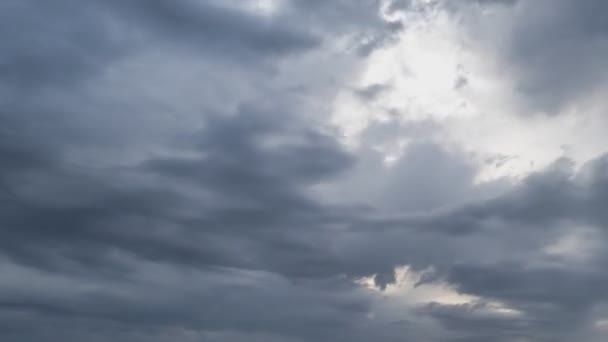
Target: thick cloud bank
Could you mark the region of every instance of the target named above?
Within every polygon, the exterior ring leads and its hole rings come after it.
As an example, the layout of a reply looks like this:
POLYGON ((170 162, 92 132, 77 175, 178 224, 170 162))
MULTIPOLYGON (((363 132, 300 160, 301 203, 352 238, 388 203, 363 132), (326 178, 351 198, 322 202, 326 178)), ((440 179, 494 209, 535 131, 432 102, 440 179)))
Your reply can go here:
POLYGON ((0 6, 0 340, 10 342, 67 341, 210 341, 214 342, 405 341, 453 342, 460 341, 540 342, 549 341, 605 341, 608 336, 608 141, 605 137, 608 40, 605 1, 431 1, 167 0, 4 0, 0 6))

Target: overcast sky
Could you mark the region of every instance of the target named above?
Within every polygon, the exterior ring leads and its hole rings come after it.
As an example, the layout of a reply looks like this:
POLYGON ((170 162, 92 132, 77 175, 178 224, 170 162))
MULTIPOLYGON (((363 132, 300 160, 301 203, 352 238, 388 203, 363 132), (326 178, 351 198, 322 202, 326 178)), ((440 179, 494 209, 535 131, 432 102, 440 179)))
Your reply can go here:
POLYGON ((602 342, 608 340, 608 105, 608 0, 0 0, 0 340, 4 342, 513 342, 602 342))

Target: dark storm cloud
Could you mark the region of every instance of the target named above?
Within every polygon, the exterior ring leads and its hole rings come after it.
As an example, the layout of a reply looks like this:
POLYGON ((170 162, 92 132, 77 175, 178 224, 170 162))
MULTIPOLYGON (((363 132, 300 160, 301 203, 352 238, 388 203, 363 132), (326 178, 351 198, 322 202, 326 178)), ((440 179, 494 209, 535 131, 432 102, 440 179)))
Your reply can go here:
POLYGON ((328 247, 321 230, 340 212, 323 207, 305 192, 306 186, 333 177, 352 162, 332 138, 296 122, 289 111, 256 111, 245 105, 235 113, 203 114, 204 129, 192 128, 175 137, 170 129, 151 129, 148 122, 155 117, 136 90, 122 87, 119 95, 104 87, 102 77, 118 63, 151 47, 185 49, 222 69, 227 61, 250 64, 316 47, 321 41, 300 23, 270 20, 207 2, 151 2, 11 1, 2 5, 0 153, 1 247, 3 274, 0 284, 1 339, 9 341, 39 341, 50 337, 74 342, 115 339, 121 341, 186 339, 188 334, 201 338, 209 332, 262 333, 276 339, 336 340, 341 329, 347 341, 365 323, 366 299, 355 293, 351 282, 341 278, 322 286, 309 283, 294 285, 280 275, 263 273, 265 269, 289 276, 336 277, 335 269, 327 266, 328 247), (145 152, 165 143, 172 150, 171 157, 144 157, 142 161, 124 164, 123 147, 145 152), (144 260, 169 265, 134 279, 145 265, 144 260), (177 281, 184 267, 197 270, 197 276, 177 281), (243 275, 220 270, 236 268, 253 270, 243 275), (266 308, 281 308, 279 316, 266 308))
POLYGON ((607 157, 600 157, 587 163, 579 173, 573 173, 571 160, 560 159, 542 173, 533 174, 525 179, 523 184, 504 196, 470 207, 468 212, 471 216, 481 219, 501 219, 524 224, 545 225, 549 227, 559 221, 568 220, 603 228, 607 227, 608 219, 602 204, 606 201, 608 189, 607 157))
MULTIPOLYGON (((351 304, 332 301, 353 288, 343 288, 346 278, 307 297, 301 292, 311 290, 310 286, 292 287, 278 276, 262 278, 251 293, 238 286, 216 285, 205 294, 200 285, 211 285, 218 274, 205 273, 193 280, 193 287, 181 300, 172 296, 185 290, 180 283, 164 284, 166 293, 150 285, 159 278, 179 276, 173 269, 193 268, 202 271, 220 267, 273 271, 288 277, 334 277, 338 268, 329 256, 323 228, 337 220, 332 212, 307 196, 301 187, 337 173, 349 163, 349 157, 338 149, 327 137, 311 131, 291 132, 286 143, 263 139, 284 137, 271 135, 282 121, 278 116, 269 121, 253 113, 241 113, 232 118, 212 119, 191 146, 197 157, 153 159, 127 169, 116 167, 93 170, 69 165, 56 150, 54 155, 37 150, 25 159, 5 158, 2 174, 2 243, 3 265, 19 265, 14 277, 8 269, 4 283, 15 277, 24 278, 22 267, 40 272, 39 279, 50 286, 59 281, 58 289, 38 289, 28 286, 3 288, 0 309, 9 321, 20 321, 37 326, 48 317, 54 320, 91 321, 104 327, 111 323, 133 331, 151 326, 187 326, 192 329, 215 330, 258 331, 327 340, 334 338, 332 330, 357 330, 349 326, 365 313, 365 299, 354 296, 351 304), (143 265, 124 261, 116 254, 171 265, 169 275, 150 274, 140 284, 127 278, 143 265), (281 310, 282 319, 269 311, 266 319, 259 313, 268 305, 293 307, 294 315, 281 310), (88 287, 92 281, 105 287, 68 295, 64 292, 80 286, 88 287), (284 295, 296 301, 290 304, 279 296, 280 286, 287 286, 284 295), (137 289, 141 286, 151 288, 148 295, 137 289), (300 164, 304 154, 310 154, 305 165, 300 164), (125 277, 124 284, 113 283, 125 277)), ((8 340, 27 340, 28 332, 17 328, 17 332, 8 332, 8 340)), ((6 155, 24 155, 25 151, 6 145, 6 155)), ((29 335, 34 341, 40 332, 36 330, 29 335)))
MULTIPOLYGON (((608 275, 602 270, 606 255, 605 245, 608 222, 603 205, 608 188, 606 184, 607 175, 605 166, 608 157, 604 156, 588 163, 578 174, 562 166, 562 162, 542 173, 530 176, 517 188, 497 199, 460 209, 453 216, 455 222, 462 215, 469 217, 465 224, 475 228, 468 234, 484 235, 483 230, 490 234, 497 234, 490 244, 527 256, 517 261, 517 257, 510 256, 501 261, 497 250, 492 254, 480 248, 476 250, 476 257, 465 261, 464 254, 460 254, 461 261, 449 266, 446 280, 460 292, 495 300, 519 311, 523 315, 498 317, 496 322, 509 327, 509 334, 519 334, 523 332, 540 340, 566 341, 581 333, 593 323, 588 320, 593 310, 607 299, 605 283, 608 275), (541 250, 550 237, 559 232, 560 223, 569 227, 594 226, 601 232, 596 241, 602 246, 595 256, 587 260, 583 266, 565 267, 542 262, 535 267, 530 264, 532 260, 540 261, 547 256, 530 254, 534 249, 541 250), (501 221, 508 232, 496 232, 496 221, 501 221), (521 325, 521 329, 514 328, 521 325), (538 241, 529 245, 534 240, 538 241)), ((500 329, 483 332, 484 327, 493 326, 488 322, 478 322, 485 317, 449 316, 431 309, 431 314, 453 329, 467 330, 468 336, 500 336, 500 329), (462 319, 477 326, 468 327, 462 319)), ((455 307, 456 312, 465 313, 464 307, 455 307)), ((575 253, 584 253, 585 246, 581 246, 575 253)), ((430 229, 439 225, 430 224, 430 229)))
MULTIPOLYGON (((166 267, 153 264, 137 263, 138 270, 134 270, 128 277, 95 279, 95 283, 84 279, 52 277, 32 272, 21 273, 22 280, 2 283, 1 312, 13 321, 17 318, 34 326, 42 324, 42 328, 33 329, 34 334, 45 328, 44 319, 84 321, 88 324, 110 327, 115 325, 127 331, 136 331, 157 327, 173 327, 194 330, 260 332, 267 332, 288 336, 300 336, 308 338, 327 338, 336 329, 353 329, 364 316, 366 303, 349 288, 334 281, 313 282, 301 284, 293 284, 269 274, 258 274, 252 278, 247 272, 225 271, 191 272, 186 275, 166 267), (26 285, 27 291, 19 287, 24 281, 42 279, 47 282, 44 290, 26 285), (267 308, 282 306, 280 317, 267 308), (72 289, 68 292, 59 286, 68 286, 72 289)), ((16 339, 26 337, 32 331, 16 325, 11 333, 16 339)), ((80 329, 76 328, 64 334, 75 335, 80 329)), ((15 268, 3 271, 20 271, 15 268)))
MULTIPOLYGON (((318 182, 348 165, 348 158, 329 138, 312 131, 299 130, 286 132, 293 141, 284 146, 262 148, 262 140, 283 129, 277 125, 283 112, 266 120, 256 113, 240 113, 230 119, 207 120, 207 126, 186 153, 199 153, 199 158, 150 159, 133 169, 114 167, 92 171, 71 162, 67 156, 75 146, 106 147, 117 140, 124 144, 133 143, 133 138, 115 130, 99 133, 107 127, 79 126, 78 121, 92 119, 99 108, 85 108, 92 113, 81 113, 83 102, 72 95, 57 94, 50 90, 31 94, 32 99, 25 98, 27 92, 9 77, 5 83, 8 88, 13 87, 17 96, 3 106, 3 195, 10 204, 3 213, 9 230, 3 243, 8 254, 17 259, 31 263, 41 262, 50 267, 58 262, 52 257, 57 250, 68 251, 67 258, 89 263, 99 258, 88 256, 87 250, 96 250, 100 256, 111 246, 155 258, 228 265, 247 265, 264 268, 257 259, 263 259, 290 273, 312 273, 324 259, 309 253, 317 242, 297 241, 297 234, 275 234, 272 228, 288 226, 294 231, 308 225, 317 225, 334 220, 327 210, 303 194, 298 187, 318 182), (207 226, 225 231, 204 237, 211 244, 207 250, 192 242, 177 240, 163 234, 124 232, 126 226, 146 225, 147 232, 165 224, 177 226, 207 226), (278 250, 283 242, 305 254, 309 264, 296 268, 267 252, 273 248, 261 248, 250 240, 244 227, 265 227, 261 240, 278 250), (238 257, 212 245, 235 238, 244 254, 254 254, 238 257), (207 212, 185 215, 174 212, 187 209, 194 211, 199 200, 216 205, 207 212), (144 177, 159 177, 159 183, 152 186, 129 181, 144 177), (177 183, 190 189, 184 193, 175 189, 177 183), (67 247, 76 244, 85 248, 81 251, 67 247), (40 236, 43 247, 34 242, 40 236), (159 248, 158 243, 171 248, 159 248)), ((113 60, 149 43, 170 41, 220 54, 249 53, 270 55, 314 46, 315 40, 303 27, 301 31, 290 30, 290 25, 249 15, 242 11, 192 1, 143 3, 138 1, 90 3, 67 1, 40 7, 34 2, 6 3, 6 23, 20 16, 36 18, 35 23, 22 22, 17 43, 29 45, 5 48, 6 69, 17 77, 32 72, 28 85, 64 85, 67 92, 88 96, 87 91, 64 81, 95 75, 113 60), (66 20, 71 14, 85 21, 82 25, 66 20), (74 75, 59 73, 61 68, 71 71, 74 75), (107 57, 98 61, 91 56, 107 57), (35 68, 46 68, 47 72, 40 72, 35 68), (53 63, 69 63, 69 67, 53 63)), ((349 26, 367 14, 353 6, 352 17, 342 23, 349 26)), ((350 9, 345 3, 339 8, 350 9)))
POLYGON ((604 62, 608 53, 608 26, 604 19, 608 9, 605 1, 592 1, 574 2, 570 1, 542 2, 521 4, 522 17, 516 22, 510 52, 511 61, 522 68, 523 77, 519 85, 522 92, 530 98, 532 102, 537 102, 551 114, 556 109, 561 105, 572 101, 602 85, 606 75, 603 71, 605 67, 604 62))
MULTIPOLYGON (((481 303, 453 307, 437 304, 421 307, 417 314, 438 322, 445 330, 446 341, 542 339, 575 336, 592 325, 592 310, 606 301, 604 262, 608 252, 601 247, 584 268, 552 264, 541 248, 577 223, 599 229, 598 241, 604 241, 608 219, 603 208, 608 196, 607 157, 597 158, 575 173, 565 161, 525 179, 519 186, 486 201, 473 182, 475 167, 463 153, 427 143, 412 144, 390 174, 370 169, 368 179, 355 179, 351 186, 365 189, 364 183, 384 184, 384 197, 365 206, 350 197, 336 203, 321 196, 318 187, 333 183, 363 163, 345 150, 329 133, 303 118, 299 102, 286 92, 261 90, 275 79, 261 66, 315 50, 336 37, 353 36, 360 53, 386 43, 401 26, 379 18, 377 1, 287 1, 275 16, 263 17, 217 2, 195 1, 36 1, 7 1, 0 4, 0 233, 0 338, 4 341, 42 341, 50 338, 65 341, 250 341, 429 341, 414 329, 373 318, 371 296, 352 281, 375 273, 381 287, 394 281, 393 267, 410 264, 414 270, 434 269, 421 283, 443 281, 461 292, 483 298, 481 303), (180 88, 179 66, 190 73, 193 59, 205 64, 205 78, 187 88, 200 89, 200 99, 144 91, 151 81, 137 69, 149 52, 163 48, 174 63, 159 64, 177 75, 165 89, 180 88), (486 314, 492 300, 522 312, 516 317, 486 314), (235 94, 216 98, 211 90, 221 82, 235 94), (242 84, 252 84, 257 92, 238 94, 242 84), (173 107, 154 101, 167 95, 173 107)), ((362 99, 373 99, 382 88, 361 89, 362 99)), ((429 129, 416 128, 421 136, 429 129)))
POLYGON ((426 312, 447 328, 464 335, 466 340, 483 340, 491 337, 507 341, 517 338, 529 337, 539 341, 569 341, 578 336, 584 336, 586 330, 593 327, 592 314, 595 305, 606 300, 605 286, 606 276, 596 272, 583 272, 574 270, 544 269, 527 269, 522 265, 493 265, 467 268, 457 268, 453 271, 455 276, 461 279, 449 279, 459 285, 458 289, 464 292, 473 293, 509 304, 510 308, 516 309, 517 313, 498 314, 483 310, 489 305, 485 303, 458 305, 446 305, 434 304, 429 306, 426 312))
MULTIPOLYGON (((600 92, 605 88, 606 72, 606 57, 608 53, 608 26, 604 18, 608 10, 607 2, 599 0, 577 1, 560 0, 556 1, 513 1, 507 6, 501 6, 500 14, 495 14, 499 19, 486 21, 484 25, 468 14, 472 10, 459 2, 447 2, 448 6, 459 8, 461 16, 473 19, 469 22, 472 37, 486 49, 488 54, 502 62, 501 69, 506 77, 513 77, 514 92, 522 96, 523 112, 541 112, 548 115, 556 115, 562 110, 576 105, 587 95, 600 92)), ((478 2, 483 6, 494 6, 497 1, 478 2)), ((478 19, 480 12, 475 12, 478 19)))
MULTIPOLYGON (((575 336, 584 336, 589 328, 593 331, 593 312, 607 300, 605 286, 607 274, 602 270, 607 256, 605 230, 608 224, 603 205, 607 191, 606 155, 584 165, 578 172, 574 172, 567 161, 562 160, 543 171, 525 178, 521 184, 496 198, 422 214, 408 215, 390 220, 385 217, 353 223, 358 229, 337 239, 341 257, 351 261, 343 267, 355 275, 372 271, 378 275, 378 285, 394 281, 390 271, 390 265, 407 264, 420 271, 431 267, 435 270, 424 279, 422 283, 442 281, 454 287, 458 292, 497 302, 519 312, 515 315, 503 315, 487 309, 488 303, 471 307, 467 305, 445 308, 440 304, 430 307, 430 311, 420 311, 437 320, 447 329, 457 331, 447 341, 498 339, 512 341, 524 336, 533 340, 569 340, 575 336), (599 233, 594 236, 592 253, 582 264, 558 262, 545 252, 545 248, 562 235, 578 231, 579 227, 593 227, 599 233)), ((592 246, 580 245, 572 253, 587 253, 592 246)))
POLYGON ((50 83, 64 84, 88 72, 99 71, 101 66, 119 54, 121 46, 126 42, 121 34, 111 31, 107 24, 108 17, 102 6, 96 2, 88 2, 87 6, 83 2, 73 1, 58 1, 53 3, 32 1, 14 1, 10 0, 0 3, 0 36, 2 47, 0 54, 0 71, 3 93, 13 88, 17 89, 46 86, 50 83))
MULTIPOLYGON (((39 164, 22 164, 6 159, 7 168, 2 174, 5 198, 11 204, 2 210, 5 226, 4 251, 14 256, 49 263, 56 252, 67 251, 69 257, 88 261, 91 248, 97 250, 99 258, 108 247, 121 248, 156 259, 171 259, 177 262, 227 266, 276 267, 290 273, 307 273, 306 269, 321 261, 314 253, 321 241, 307 241, 309 232, 336 220, 331 213, 303 193, 301 187, 334 175, 349 164, 350 158, 338 149, 336 143, 326 136, 299 128, 282 138, 278 126, 285 124, 279 116, 267 118, 252 112, 242 112, 230 118, 211 119, 203 131, 198 133, 190 150, 176 152, 189 152, 197 157, 153 159, 131 169, 114 168, 91 174, 85 170, 71 168, 58 159, 39 164), (287 247, 295 256, 302 252, 308 263, 294 269, 287 260, 272 256, 287 247), (129 179, 146 178, 154 180, 152 184, 130 184, 129 179), (240 253, 216 245, 223 241, 232 244, 240 253), (84 249, 66 248, 71 245, 78 245, 84 249), (274 142, 272 138, 292 140, 274 142), (309 156, 303 165, 303 155, 309 156)), ((23 155, 22 151, 12 149, 5 154, 23 155)))
POLYGON ((200 2, 184 0, 172 1, 84 1, 63 0, 50 3, 35 1, 17 1, 9 0, 0 4, 2 51, 0 55, 0 73, 4 82, 11 85, 4 90, 19 86, 40 87, 52 83, 55 87, 87 74, 102 72, 106 64, 139 48, 147 48, 154 44, 158 48, 172 48, 168 45, 177 44, 183 48, 195 48, 199 54, 214 54, 223 58, 243 60, 284 54, 312 48, 319 43, 319 39, 303 27, 295 28, 291 24, 256 17, 243 11, 218 6, 206 1, 200 2))
MULTIPOLYGON (((502 317, 495 330, 471 331, 471 338, 500 335, 503 324, 511 328, 514 335, 540 336, 555 323, 571 322, 570 329, 578 329, 587 322, 563 319, 561 310, 575 310, 582 316, 592 308, 592 302, 604 299, 603 277, 593 272, 542 269, 529 271, 524 264, 483 266, 478 259, 507 258, 495 249, 498 243, 508 252, 524 251, 529 246, 521 240, 533 238, 545 243, 544 232, 563 220, 606 226, 601 204, 606 193, 605 157, 591 162, 577 174, 559 165, 528 178, 519 187, 496 199, 428 215, 414 215, 392 221, 382 218, 374 221, 348 209, 324 205, 310 198, 304 187, 339 175, 352 161, 331 138, 275 115, 243 109, 229 117, 211 117, 197 135, 176 140, 176 157, 153 158, 133 167, 92 171, 71 168, 56 154, 38 151, 24 160, 17 159, 3 169, 2 250, 13 262, 46 272, 89 278, 124 277, 136 267, 113 257, 117 252, 182 268, 208 269, 217 266, 271 271, 292 279, 321 278, 346 274, 354 277, 378 273, 378 281, 391 282, 393 266, 407 263, 422 269, 433 265, 440 273, 432 279, 444 278, 463 292, 501 301, 530 315, 543 314, 547 323, 536 330, 517 330, 518 324, 502 317), (512 231, 494 232, 496 220, 512 231), (551 282, 557 277, 564 286, 557 288, 551 282), (356 230, 333 230, 335 226, 351 227, 356 230), (308 155, 306 165, 300 166, 301 156, 308 155), (539 236, 526 231, 531 228, 541 231, 539 236), (546 208, 562 208, 558 214, 546 208), (502 239, 509 235, 517 237, 511 241, 502 239), (565 210, 569 207, 589 210, 565 210), (490 244, 485 249, 476 244, 490 244)), ((99 321, 124 321, 121 312, 138 319, 129 325, 187 324, 202 329, 219 329, 190 319, 200 314, 182 306, 161 316, 149 313, 162 310, 128 292, 120 297, 106 293, 73 302, 63 300, 48 302, 44 290, 36 297, 26 285, 21 295, 6 291, 3 312, 34 312, 36 316, 99 321), (122 302, 141 308, 135 313, 121 308, 122 302)), ((202 306, 221 305, 227 316, 221 319, 222 329, 246 330, 251 323, 263 331, 312 338, 331 338, 323 334, 345 327, 321 325, 319 337, 310 335, 314 319, 306 315, 311 300, 302 303, 302 324, 275 326, 253 320, 253 314, 246 314, 240 322, 230 306, 221 300, 220 286, 210 296, 198 299, 202 306)), ((466 331, 468 325, 434 311, 429 316, 466 331)), ((5 143, 6 155, 26 156, 23 150, 5 143)), ((243 294, 244 299, 270 300, 255 292, 243 294)), ((154 276, 139 283, 124 285, 137 288, 155 280, 154 276)), ((357 312, 365 312, 365 300, 359 299, 357 312)), ((336 311, 337 318, 351 317, 348 312, 336 311)), ((151 290, 150 297, 170 295, 151 290)), ((195 281, 209 284, 214 277, 195 281)), ((277 289, 271 282, 258 285, 277 289)), ((259 305, 239 303, 250 308, 259 305)), ((302 291, 291 288, 292 295, 302 291)), ((178 290, 177 284, 166 291, 178 290)), ((268 319, 281 323, 272 315, 268 319)))

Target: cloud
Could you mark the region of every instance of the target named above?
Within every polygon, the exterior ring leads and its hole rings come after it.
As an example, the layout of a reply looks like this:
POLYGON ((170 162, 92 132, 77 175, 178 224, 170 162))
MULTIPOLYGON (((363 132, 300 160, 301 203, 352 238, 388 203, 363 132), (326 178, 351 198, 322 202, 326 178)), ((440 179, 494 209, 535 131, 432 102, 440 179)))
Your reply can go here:
MULTIPOLYGON (((500 62, 504 74, 513 78, 513 91, 521 97, 524 113, 543 113, 549 115, 558 115, 569 109, 582 107, 589 99, 589 95, 604 90, 606 76, 602 71, 606 53, 606 35, 607 31, 600 14, 606 10, 604 1, 588 1, 581 4, 568 0, 555 2, 547 1, 517 1, 508 6, 502 6, 491 15, 483 15, 476 11, 477 20, 472 16, 462 13, 466 27, 485 50, 500 62)), ((487 2, 482 2, 481 6, 489 6, 487 2)), ((460 8, 465 11, 466 4, 460 8)))
MULTIPOLYGON (((525 86, 520 95, 535 106, 563 108, 602 84, 599 9, 561 2, 545 14, 536 3, 475 1, 459 5, 419 1, 274 1, 261 12, 256 1, 62 1, 40 4, 29 0, 0 3, 0 224, 0 338, 4 341, 42 341, 52 337, 66 341, 328 341, 568 341, 576 338, 600 340, 606 311, 606 204, 608 155, 563 157, 518 177, 479 178, 482 169, 515 158, 503 144, 496 143, 497 154, 489 155, 453 136, 449 126, 472 123, 450 113, 451 106, 432 106, 433 113, 424 112, 437 94, 456 103, 486 80, 479 77, 483 68, 436 69, 436 65, 404 48, 410 71, 386 62, 411 41, 415 47, 435 46, 434 31, 413 24, 462 18, 461 27, 477 28, 460 9, 497 11, 503 19, 479 34, 508 37, 504 51, 480 39, 479 59, 507 51, 497 62, 517 71, 513 80, 525 86), (334 125, 336 106, 348 119, 357 112, 363 119, 357 138, 340 136, 348 130, 334 125), (579 65, 570 61, 568 44, 600 53, 579 65), (411 94, 425 97, 408 110, 421 109, 418 117, 394 104, 411 94), (550 39, 556 26, 572 41, 550 39), (549 70, 558 67, 568 72, 552 77, 549 70), (395 78, 375 79, 373 69, 395 78)), ((489 125, 488 136, 509 136, 501 125, 489 125)), ((530 116, 516 114, 522 124, 537 125, 530 116)), ((557 116, 546 116, 541 123, 557 121, 557 116)))

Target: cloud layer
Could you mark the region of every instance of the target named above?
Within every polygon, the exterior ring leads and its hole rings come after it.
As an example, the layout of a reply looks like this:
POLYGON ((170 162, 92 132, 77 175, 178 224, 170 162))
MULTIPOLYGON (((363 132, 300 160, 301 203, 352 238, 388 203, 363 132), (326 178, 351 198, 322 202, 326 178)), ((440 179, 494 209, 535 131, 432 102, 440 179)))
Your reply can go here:
POLYGON ((0 339, 10 342, 65 341, 272 341, 283 342, 332 341, 604 341, 608 332, 607 260, 608 150, 603 136, 606 41, 603 1, 376 1, 214 0, 142 1, 8 0, 0 4, 0 309, 0 339))

